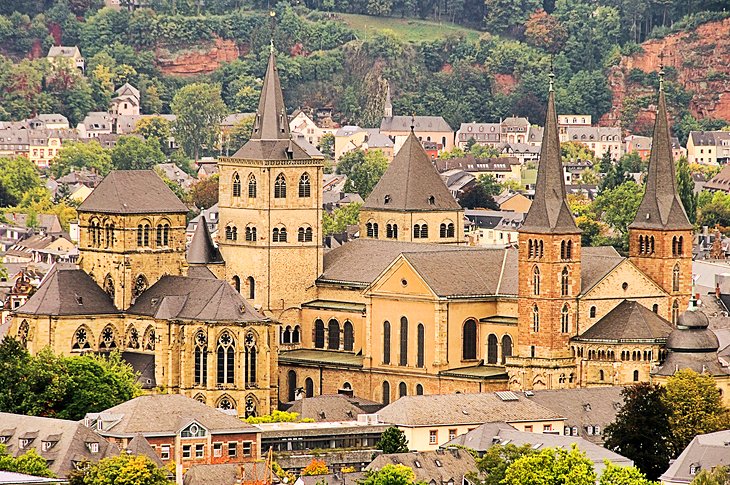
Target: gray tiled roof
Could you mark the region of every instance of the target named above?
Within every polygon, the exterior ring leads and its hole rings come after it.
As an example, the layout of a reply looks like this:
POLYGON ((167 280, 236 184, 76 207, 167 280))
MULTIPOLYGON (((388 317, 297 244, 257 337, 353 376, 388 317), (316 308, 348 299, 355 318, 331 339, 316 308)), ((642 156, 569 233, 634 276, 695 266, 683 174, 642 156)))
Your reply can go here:
POLYGON ((175 319, 195 321, 218 322, 231 322, 244 323, 267 322, 269 319, 260 314, 226 281, 217 279, 166 275, 144 292, 127 311, 132 314, 145 315, 161 319, 175 319))
POLYGON ((367 209, 402 211, 419 211, 460 210, 461 208, 447 188, 415 134, 411 132, 406 140, 371 193, 367 198, 363 207, 367 209))
POLYGON ((184 213, 188 213, 188 208, 178 198, 159 176, 152 170, 120 170, 110 172, 77 209, 81 212, 96 212, 122 214, 184 213))
POLYGON ((367 466, 365 470, 379 470, 387 465, 404 465, 412 469, 415 475, 415 482, 432 483, 444 484, 451 483, 458 485, 464 483, 464 476, 477 470, 475 458, 467 451, 454 448, 449 450, 440 450, 387 454, 379 455, 367 466))
POLYGON ((40 287, 16 312, 20 314, 61 316, 68 315, 114 314, 119 313, 109 296, 104 292, 88 274, 71 264, 64 264, 58 263, 44 279, 40 287))
POLYGON ((596 247, 581 247, 581 292, 584 294, 592 288, 605 276, 619 264, 625 260, 612 246, 600 246, 596 247))
POLYGON ((671 324, 660 316, 636 301, 624 300, 578 337, 579 340, 591 340, 632 341, 653 341, 664 342, 672 331, 671 324))
POLYGON ((518 394, 516 400, 503 400, 494 393, 465 393, 457 394, 404 396, 385 407, 377 413, 383 422, 400 426, 429 426, 467 424, 502 421, 508 423, 513 422, 547 420, 558 420, 563 418, 560 414, 549 409, 518 394))
MULTIPOLYGON (((238 485, 242 483, 263 483, 269 473, 266 469, 264 462, 239 464, 235 463, 209 464, 200 464, 191 466, 184 475, 183 482, 184 485, 238 485)), ((280 483, 277 475, 272 473, 273 483, 280 483)))
POLYGON ((128 443, 125 452, 135 455, 142 455, 147 457, 159 468, 165 468, 165 464, 158 455, 144 436, 140 434, 136 434, 128 443))
POLYGON ((730 429, 696 436, 662 476, 659 477, 662 483, 692 483, 695 477, 690 472, 692 466, 699 466, 700 470, 709 470, 719 466, 730 466, 730 429))
POLYGON ((384 117, 381 122, 380 128, 380 132, 407 132, 411 130, 411 126, 414 126, 414 131, 419 132, 448 132, 452 134, 453 130, 443 118, 439 116, 394 116, 390 117, 384 117))
MULTIPOLYGON (((348 398, 347 396, 339 394, 331 394, 312 397, 307 397, 291 402, 291 406, 286 410, 289 412, 294 412, 298 413, 300 419, 312 419, 317 422, 330 421, 348 421, 357 419, 358 414, 368 414, 368 412, 359 406, 358 398, 348 398)), ((383 406, 366 400, 364 403, 366 407, 374 405, 378 406, 378 409, 383 406)))

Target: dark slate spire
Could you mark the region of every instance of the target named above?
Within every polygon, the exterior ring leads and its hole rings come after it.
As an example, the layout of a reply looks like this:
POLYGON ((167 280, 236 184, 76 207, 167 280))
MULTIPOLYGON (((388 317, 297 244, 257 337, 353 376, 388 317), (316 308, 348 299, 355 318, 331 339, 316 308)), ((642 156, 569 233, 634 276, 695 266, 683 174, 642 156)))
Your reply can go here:
POLYGON ((205 217, 201 216, 197 225, 189 247, 187 255, 187 262, 193 264, 202 264, 219 263, 224 262, 217 247, 214 246, 207 224, 205 217))
POLYGON ((546 119, 542 142, 534 199, 526 217, 520 232, 531 233, 539 233, 574 234, 582 232, 577 226, 567 203, 563 173, 563 169, 554 98, 552 72, 551 77, 546 119))
POLYGON ((689 221, 677 190, 675 167, 667 116, 665 96, 663 88, 663 69, 660 73, 660 87, 657 114, 654 130, 647 177, 646 190, 634 221, 628 228, 633 229, 682 230, 689 230, 693 227, 689 221))
POLYGON ((288 119, 285 106, 276 64, 276 60, 274 52, 272 47, 269 59, 266 74, 264 78, 259 105, 257 110, 251 139, 272 140, 281 140, 290 138, 288 119))

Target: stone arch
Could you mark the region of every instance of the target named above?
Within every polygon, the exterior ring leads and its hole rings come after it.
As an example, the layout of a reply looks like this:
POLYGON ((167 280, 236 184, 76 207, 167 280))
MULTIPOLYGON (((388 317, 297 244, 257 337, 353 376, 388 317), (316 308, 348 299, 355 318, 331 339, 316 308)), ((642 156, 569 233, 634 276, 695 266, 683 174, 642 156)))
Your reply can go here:
POLYGON ((99 341, 99 351, 110 351, 118 347, 117 340, 117 331, 113 326, 109 324, 104 327, 101 333, 99 341))
POLYGON ((216 402, 216 406, 215 407, 220 409, 229 410, 236 409, 236 401, 231 397, 227 394, 222 395, 216 402))
POLYGON ((72 340, 72 350, 84 351, 85 350, 92 350, 90 343, 94 341, 93 333, 91 331, 89 327, 85 325, 80 325, 74 333, 72 340))

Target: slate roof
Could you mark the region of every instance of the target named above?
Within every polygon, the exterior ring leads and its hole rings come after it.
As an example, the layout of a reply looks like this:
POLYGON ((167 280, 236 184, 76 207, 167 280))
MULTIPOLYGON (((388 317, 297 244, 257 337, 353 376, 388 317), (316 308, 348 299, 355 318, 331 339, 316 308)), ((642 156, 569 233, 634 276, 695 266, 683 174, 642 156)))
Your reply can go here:
POLYGON ((704 184, 703 189, 708 190, 717 190, 726 192, 730 192, 730 165, 725 165, 719 172, 704 184))
POLYGON ((639 341, 657 341, 664 342, 672 331, 672 325, 660 316, 636 301, 624 300, 592 326, 576 338, 581 341, 590 340, 607 340, 624 342, 639 341))
POLYGON ((382 404, 358 398, 350 398, 341 394, 331 394, 312 397, 306 397, 289 403, 291 406, 285 410, 289 412, 294 412, 298 413, 300 419, 312 419, 316 422, 345 421, 350 421, 357 420, 358 414, 368 414, 373 411, 373 406, 376 406, 376 410, 382 408, 382 404), (360 405, 361 401, 368 410, 363 409, 360 405))
POLYGON ((125 449, 126 452, 134 455, 142 455, 147 457, 159 468, 166 469, 166 465, 152 447, 145 437, 140 434, 136 434, 128 443, 125 449))
POLYGON ((370 209, 400 211, 426 211, 461 210, 461 208, 449 191, 433 165, 428 155, 415 135, 412 131, 371 193, 366 199, 363 209, 370 209))
POLYGON ((5 413, 0 413, 0 436, 6 436, 5 444, 10 454, 16 457, 25 453, 27 449, 20 448, 19 441, 21 436, 34 437, 28 448, 35 448, 39 455, 50 462, 49 467, 57 476, 65 477, 75 469, 74 462, 88 461, 95 462, 107 457, 119 455, 119 449, 114 445, 108 442, 93 430, 86 427, 80 422, 65 420, 5 413), (92 453, 86 443, 97 443, 99 448, 98 453, 92 453), (43 441, 56 442, 47 450, 43 451, 42 446, 43 441))
POLYGON ((567 202, 563 169, 555 106, 554 93, 552 87, 549 93, 545 127, 541 148, 534 199, 526 216, 520 232, 529 233, 558 234, 577 234, 581 232, 576 224, 567 202))
POLYGON ((511 173, 512 167, 520 165, 520 160, 516 157, 500 157, 478 158, 468 154, 462 157, 447 159, 437 159, 435 162, 437 170, 441 173, 451 169, 460 169, 469 172, 504 172, 511 173))
POLYGON ((67 483, 64 479, 40 477, 19 473, 4 471, 0 471, 0 484, 5 485, 32 485, 59 484, 63 484, 67 483))
POLYGON ((47 55, 47 57, 73 57, 78 54, 80 56, 80 52, 77 46, 51 46, 47 55))
POLYGON ((454 132, 442 116, 393 116, 391 117, 384 117, 381 122, 380 128, 380 132, 406 132, 410 131, 412 125, 415 132, 454 132))
POLYGON ((454 448, 449 450, 440 450, 387 454, 382 454, 378 456, 367 466, 365 470, 379 470, 389 464, 395 465, 399 464, 404 465, 412 469, 415 475, 415 482, 430 483, 447 484, 447 483, 460 484, 465 483, 464 476, 477 470, 475 458, 467 451, 454 448))
POLYGON ((305 476, 303 475, 299 477, 295 483, 295 485, 352 485, 359 483, 366 478, 366 473, 362 472, 351 472, 349 473, 343 473, 320 475, 305 476))
POLYGON ((679 196, 676 180, 675 167, 667 117, 665 95, 663 89, 660 88, 657 114, 654 128, 653 139, 649 161, 645 192, 634 220, 630 225, 629 229, 690 230, 694 227, 689 221, 679 196))
MULTIPOLYGON (((263 483, 268 473, 264 462, 258 462, 256 463, 235 463, 213 464, 200 464, 191 466, 184 475, 183 480, 183 485, 238 485, 242 483, 263 483)), ((273 483, 281 483, 277 475, 272 473, 273 483)))
POLYGON ((15 311, 20 314, 62 316, 72 315, 116 314, 119 312, 109 297, 96 283, 89 275, 72 264, 57 263, 45 277, 37 291, 20 307, 15 311))
POLYGON ((464 393, 456 394, 403 396, 385 407, 377 413, 381 420, 385 423, 408 427, 449 425, 491 422, 517 422, 564 419, 561 415, 518 394, 516 400, 503 400, 495 393, 464 393))
POLYGON ((77 209, 81 212, 95 212, 119 214, 187 213, 188 209, 157 174, 151 170, 119 170, 110 172, 77 209))
POLYGON ((219 250, 214 244, 208 228, 208 225, 205 217, 201 216, 199 223, 197 224, 189 247, 187 251, 187 261, 192 264, 199 264, 222 263, 224 262, 219 250))
POLYGON ((730 429, 696 436, 669 467, 666 472, 659 477, 662 483, 692 483, 695 477, 690 472, 691 466, 699 466, 701 470, 711 470, 715 467, 722 466, 730 466, 730 429))
POLYGON ((85 416, 91 421, 92 425, 101 421, 102 425, 98 432, 103 436, 133 437, 139 434, 143 436, 175 435, 194 421, 206 428, 211 434, 236 433, 258 433, 259 429, 234 416, 179 394, 161 394, 159 395, 143 395, 98 413, 89 413, 85 416))
POLYGON ((269 322, 267 318, 257 312, 228 282, 216 279, 166 275, 139 296, 133 305, 129 308, 128 313, 149 316, 160 319, 169 319, 214 322, 234 322, 238 323, 261 322, 269 322))
POLYGON ((611 246, 599 246, 595 247, 581 247, 581 292, 584 294, 592 288, 604 277, 626 258, 619 255, 617 251, 611 246))

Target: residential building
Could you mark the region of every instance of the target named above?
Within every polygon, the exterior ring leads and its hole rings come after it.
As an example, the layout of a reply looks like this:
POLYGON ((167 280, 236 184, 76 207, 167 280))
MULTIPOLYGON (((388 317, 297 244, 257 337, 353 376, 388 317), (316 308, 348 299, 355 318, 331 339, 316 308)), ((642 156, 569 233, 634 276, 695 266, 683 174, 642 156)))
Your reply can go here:
POLYGON ((268 464, 264 462, 254 462, 243 464, 213 464, 209 465, 201 464, 193 464, 186 472, 182 481, 182 485, 250 485, 273 484, 281 483, 277 475, 273 473, 268 464))
POLYGON ((479 123, 473 122, 471 123, 462 123, 459 129, 456 133, 456 146, 462 149, 466 148, 469 141, 473 139, 476 144, 497 148, 502 143, 501 130, 501 123, 479 123))
POLYGON ((75 245, 69 240, 62 236, 49 236, 38 234, 18 242, 8 249, 3 256, 3 263, 43 263, 51 265, 57 262, 74 262, 78 257, 78 251, 75 245))
POLYGON ((412 469, 415 476, 415 483, 423 483, 447 485, 455 485, 472 483, 466 478, 469 473, 478 473, 475 459, 467 450, 452 448, 447 450, 440 449, 405 453, 383 454, 376 457, 366 469, 368 471, 377 471, 388 465, 403 465, 412 469))
POLYGON ((361 128, 357 126, 345 126, 334 131, 335 140, 334 151, 334 156, 335 160, 339 160, 347 152, 358 149, 367 153, 370 150, 380 150, 389 162, 392 162, 394 155, 394 144, 390 137, 380 133, 380 130, 376 128, 361 128))
MULTIPOLYGON (((642 159, 645 160, 650 156, 652 145, 652 138, 650 137, 635 135, 630 135, 624 138, 624 142, 625 148, 624 153, 628 153, 637 152, 642 159)), ((672 155, 675 160, 686 154, 686 150, 680 146, 679 140, 675 137, 671 137, 670 142, 672 155)))
POLYGON ((12 127, 8 127, 6 128, 0 129, 0 156, 5 157, 26 156, 27 158, 30 151, 30 143, 29 130, 24 128, 12 127))
POLYGON ((218 241, 218 232, 220 219, 219 214, 218 204, 216 204, 207 209, 202 209, 200 213, 189 221, 186 228, 186 240, 189 245, 197 229, 198 224, 205 220, 208 227, 208 231, 211 235, 212 241, 218 241))
POLYGON ((722 131, 691 131, 687 141, 687 157, 689 163, 698 163, 712 165, 716 164, 725 165, 730 161, 730 132, 722 131))
POLYGON ((450 169, 439 174, 447 188, 454 198, 458 201, 463 194, 477 184, 477 180, 476 176, 461 169, 456 168, 450 169))
POLYGON ((113 133, 113 116, 106 112, 89 112, 86 116, 77 126, 77 130, 81 139, 96 138, 104 134, 108 135, 113 133))
POLYGON ((529 134, 530 126, 531 126, 527 118, 521 117, 509 117, 502 120, 500 124, 501 132, 501 138, 503 142, 511 144, 516 143, 527 143, 529 134))
POLYGON ((511 181, 519 183, 521 175, 521 166, 519 160, 514 157, 476 158, 470 154, 464 157, 445 159, 439 159, 435 161, 436 169, 441 173, 454 169, 458 169, 463 170, 478 177, 485 175, 491 176, 498 182, 507 182, 511 181))
POLYGON ((527 213, 531 205, 532 201, 521 193, 508 190, 506 190, 494 198, 496 203, 498 204, 501 211, 517 212, 522 213, 527 213))
POLYGON ((591 115, 569 114, 558 115, 558 126, 561 143, 567 141, 567 129, 578 127, 584 128, 592 126, 592 119, 591 115))
POLYGON ((709 471, 721 466, 730 467, 730 430, 725 430, 712 433, 698 435, 694 437, 690 443, 659 478, 662 485, 684 485, 692 483, 698 474, 704 470, 709 471))
POLYGON ((612 160, 617 160, 623 155, 622 146, 621 129, 617 127, 600 127, 584 126, 578 127, 574 126, 570 126, 565 129, 565 135, 561 137, 561 141, 579 143, 585 146, 594 152, 597 159, 601 159, 605 153, 609 153, 612 160))
POLYGON ((499 247, 504 248, 516 245, 518 240, 518 231, 521 226, 524 219, 524 213, 517 212, 497 211, 484 210, 480 209, 471 210, 467 209, 464 216, 470 221, 471 225, 470 229, 467 233, 470 239, 470 244, 475 245, 495 248, 499 247))
POLYGON ((192 184, 196 181, 196 179, 184 171, 174 163, 164 163, 155 165, 155 170, 162 174, 165 178, 177 184, 185 189, 189 189, 192 184))
POLYGON ((384 115, 380 125, 380 133, 389 137, 394 141, 394 152, 398 152, 406 141, 411 132, 414 132, 418 140, 438 143, 438 151, 452 151, 454 144, 454 131, 441 116, 404 116, 394 115, 390 95, 390 87, 388 86, 384 115))
POLYGON ((312 115, 300 109, 294 112, 290 117, 289 128, 292 133, 299 133, 303 135, 309 144, 319 148, 322 137, 326 134, 334 134, 339 126, 333 122, 330 116, 324 119, 325 122, 314 120, 312 115))
POLYGON ((366 472, 348 472, 346 473, 332 473, 323 475, 307 476, 299 476, 294 484, 295 485, 343 485, 359 483, 366 478, 366 472))
MULTIPOLYGON (((359 415, 375 413, 382 408, 383 404, 365 399, 346 395, 348 390, 344 389, 338 394, 326 394, 317 396, 313 396, 313 389, 306 389, 302 386, 294 395, 294 400, 283 404, 286 411, 297 414, 299 420, 311 420, 315 422, 353 421, 358 419, 359 415)), ((283 327, 282 332, 288 331, 283 327)))
MULTIPOLYGON (((60 221, 57 215, 53 214, 37 214, 33 219, 29 214, 17 212, 9 212, 5 214, 5 219, 10 223, 18 227, 28 229, 32 229, 45 235, 55 236, 59 236, 64 234, 60 221)), ((19 233, 15 235, 19 236, 19 233)))
POLYGON ((65 479, 59 478, 51 478, 41 477, 6 471, 0 471, 0 485, 40 485, 55 484, 64 485, 69 483, 65 479))
POLYGON ((26 120, 26 122, 30 129, 43 129, 52 130, 57 129, 66 130, 70 128, 69 122, 67 118, 60 114, 55 113, 51 114, 39 114, 33 118, 26 120))
POLYGON ((538 145, 527 143, 506 143, 501 145, 501 155, 507 157, 515 157, 519 161, 520 165, 525 165, 531 162, 535 163, 539 162, 540 149, 540 145, 538 145))
POLYGON ((125 83, 115 91, 114 96, 110 102, 109 109, 109 113, 115 116, 140 115, 140 109, 141 99, 139 90, 130 84, 129 83, 125 83))
POLYGON ((508 391, 494 392, 413 396, 404 396, 388 405, 378 412, 378 417, 382 422, 396 426, 405 434, 410 449, 418 451, 435 450, 449 441, 476 428, 484 423, 505 422, 522 431, 537 433, 554 432, 562 435, 565 418, 558 414, 516 393, 508 391))
POLYGON ((79 422, 66 420, 6 413, 0 413, 0 443, 4 444, 10 455, 16 458, 32 449, 45 460, 48 467, 56 475, 62 478, 68 477, 70 473, 82 466, 87 462, 95 463, 105 458, 119 455, 119 448, 113 444, 108 442, 94 430, 89 429, 79 422))
POLYGON ((85 61, 77 46, 51 46, 46 57, 46 58, 52 66, 59 67, 63 66, 78 69, 83 72, 85 68, 85 61))

